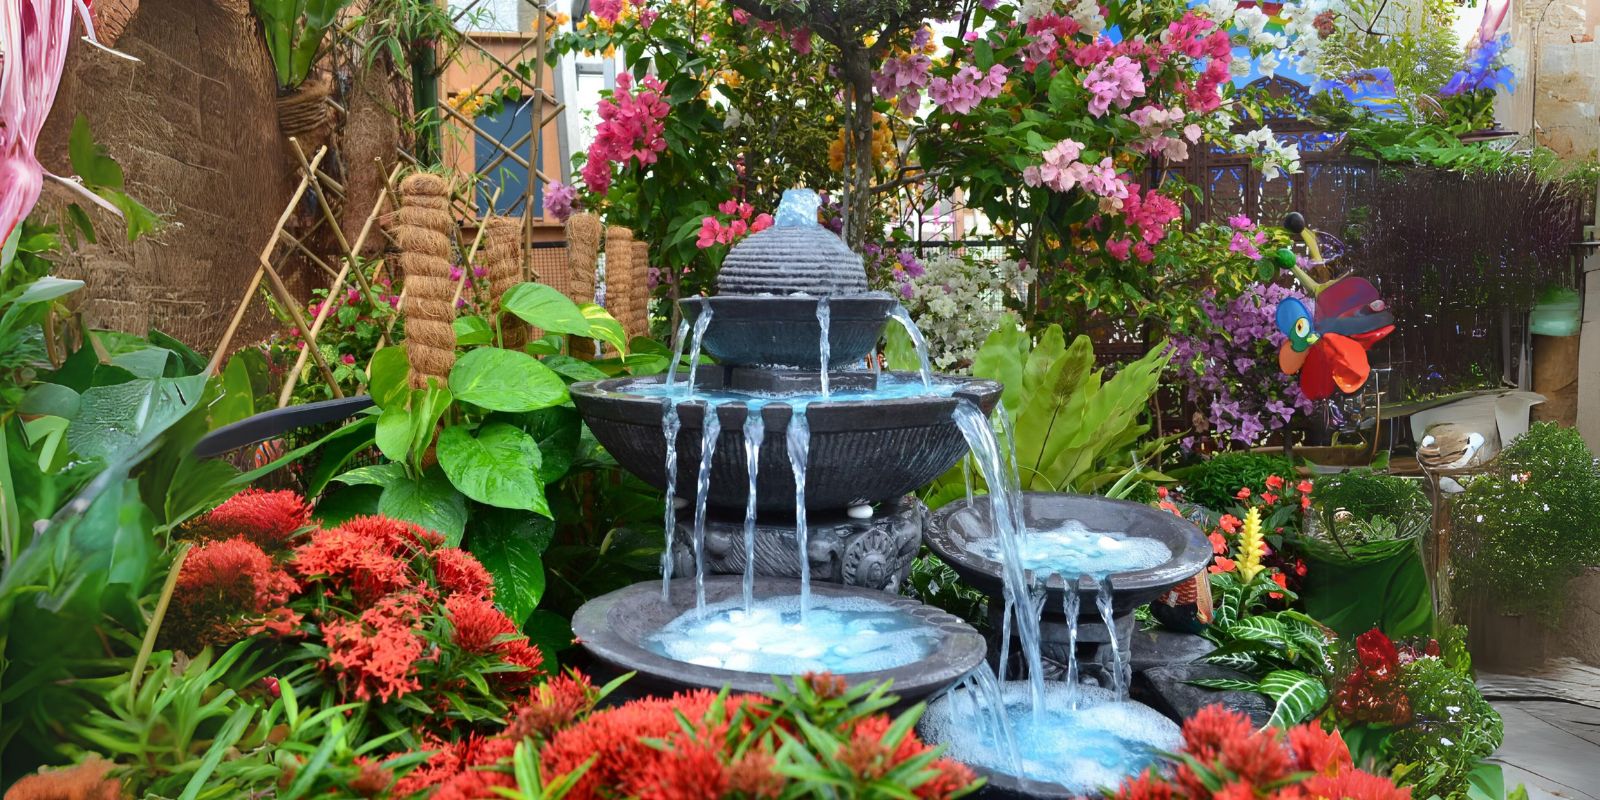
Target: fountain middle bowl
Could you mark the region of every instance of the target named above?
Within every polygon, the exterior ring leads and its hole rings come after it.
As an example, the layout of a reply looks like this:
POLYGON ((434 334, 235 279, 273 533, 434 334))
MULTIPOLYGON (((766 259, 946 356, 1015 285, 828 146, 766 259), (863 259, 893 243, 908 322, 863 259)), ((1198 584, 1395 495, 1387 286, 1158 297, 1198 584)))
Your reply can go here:
MULTIPOLYGON (((1066 493, 1024 492, 1020 494, 1025 527, 1029 530, 1047 530, 1075 520, 1092 531, 1119 532, 1129 537, 1159 540, 1171 553, 1166 561, 1147 569, 1112 574, 1113 610, 1119 617, 1156 598, 1205 569, 1214 555, 1210 544, 1194 523, 1168 512, 1143 504, 1101 497, 1066 493)), ((925 544, 970 584, 992 596, 1003 596, 1001 564, 979 553, 979 546, 998 534, 991 522, 989 496, 951 502, 932 514, 925 532, 925 544)), ((1045 580, 1048 608, 1059 608, 1069 584, 1079 593, 1083 609, 1091 609, 1099 586, 1088 576, 1070 582, 1053 574, 1045 580)))
MULTIPOLYGON (((718 690, 726 686, 737 692, 765 693, 774 689, 773 675, 762 672, 745 672, 688 663, 655 652, 646 644, 649 637, 696 607, 693 578, 672 580, 669 597, 663 598, 661 581, 644 582, 627 587, 587 602, 573 616, 572 627, 576 638, 594 658, 617 670, 637 672, 632 688, 668 692, 690 687, 718 690)), ((852 686, 869 681, 893 680, 892 690, 905 704, 918 701, 946 688, 978 666, 986 656, 986 643, 981 634, 955 616, 911 599, 869 589, 813 581, 810 595, 819 601, 861 601, 885 606, 925 626, 937 640, 926 655, 909 663, 886 669, 840 675, 852 686)), ((704 582, 707 606, 738 600, 743 592, 741 576, 708 576, 704 582)), ((798 596, 802 585, 797 580, 762 577, 754 585, 754 596, 757 601, 798 596)))
MULTIPOLYGON (((967 444, 951 415, 959 402, 973 402, 987 415, 998 403, 1003 387, 994 381, 935 375, 935 393, 885 398, 840 393, 834 400, 809 402, 805 413, 810 431, 805 503, 809 509, 835 509, 893 501, 941 476, 967 453, 967 444)), ((572 399, 598 440, 621 466, 657 488, 666 488, 664 413, 670 399, 660 394, 665 375, 578 383, 570 388, 572 399), (654 386, 656 395, 640 392, 654 386)), ((712 400, 722 428, 712 460, 708 505, 744 512, 749 483, 741 429, 749 409, 744 402, 712 400)), ((759 457, 758 510, 769 513, 793 513, 795 489, 786 436, 793 409, 779 397, 769 397, 761 410, 766 430, 759 457)), ((676 497, 695 501, 707 399, 678 399, 677 476, 676 497)), ((697 393, 718 392, 741 375, 737 369, 701 367, 695 380, 697 393)), ((910 373, 883 373, 902 385, 921 381, 910 373)), ((865 372, 838 372, 835 377, 871 379, 865 372)), ((786 371, 761 371, 761 375, 784 378, 786 371)))
MULTIPOLYGON (((686 321, 694 323, 707 308, 713 313, 702 338, 702 348, 725 365, 779 366, 811 370, 819 367, 821 328, 817 315, 821 297, 798 295, 722 295, 686 298, 678 302, 686 321)), ((830 367, 859 363, 875 348, 898 302, 883 291, 827 297, 829 312, 830 367)))

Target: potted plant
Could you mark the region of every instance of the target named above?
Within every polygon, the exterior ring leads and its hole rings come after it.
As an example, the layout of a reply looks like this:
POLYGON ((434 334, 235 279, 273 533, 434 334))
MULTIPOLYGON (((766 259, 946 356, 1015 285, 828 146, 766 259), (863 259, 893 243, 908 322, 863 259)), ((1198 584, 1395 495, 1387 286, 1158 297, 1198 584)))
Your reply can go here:
POLYGON ((303 137, 318 133, 329 125, 332 109, 328 102, 332 83, 325 79, 309 80, 327 32, 350 0, 253 0, 252 7, 262 24, 263 34, 273 65, 278 87, 277 109, 280 129, 286 137, 303 137))

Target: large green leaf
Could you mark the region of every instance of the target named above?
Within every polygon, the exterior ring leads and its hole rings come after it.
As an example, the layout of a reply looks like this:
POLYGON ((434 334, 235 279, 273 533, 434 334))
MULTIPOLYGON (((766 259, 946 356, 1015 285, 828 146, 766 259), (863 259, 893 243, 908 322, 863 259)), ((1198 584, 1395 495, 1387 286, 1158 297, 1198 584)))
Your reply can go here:
POLYGON ((532 356, 516 351, 486 347, 473 350, 457 361, 450 374, 449 385, 456 398, 490 410, 515 412, 536 410, 562 404, 568 400, 567 387, 559 376, 532 356))
POLYGON ((545 484, 552 484, 566 474, 578 455, 584 430, 580 415, 574 408, 567 406, 558 406, 524 414, 497 414, 490 417, 491 421, 505 421, 525 431, 537 442, 541 456, 538 477, 545 484))
POLYGON ((377 406, 386 409, 395 405, 404 404, 409 396, 409 375, 410 367, 403 346, 396 345, 380 349, 374 355, 368 367, 368 388, 377 406))
POLYGON ((496 601, 505 613, 521 626, 537 606, 544 593, 546 583, 542 557, 554 534, 554 524, 549 520, 525 513, 500 509, 475 509, 471 533, 467 540, 467 547, 494 576, 496 601))
POLYGON ((1300 597, 1308 613, 1343 637, 1352 637, 1376 627, 1394 639, 1432 634, 1434 625, 1432 598, 1426 572, 1416 548, 1412 548, 1377 562, 1354 565, 1311 559, 1300 597))
POLYGON ((1290 635, 1283 623, 1272 617, 1259 615, 1244 617, 1226 628, 1223 637, 1241 640, 1265 642, 1276 645, 1283 645, 1288 643, 1290 635))
POLYGON ((538 472, 541 464, 540 449, 531 435, 509 424, 492 422, 483 425, 474 432, 465 426, 458 425, 445 428, 439 437, 437 448, 439 464, 456 488, 472 500, 496 507, 529 510, 546 516, 550 513, 538 472))
POLYGON ((395 404, 383 409, 377 420, 374 433, 374 443, 382 454, 393 461, 402 462, 406 460, 413 442, 415 425, 410 410, 404 405, 395 404))
POLYGON ((590 334, 591 324, 578 305, 558 290, 550 286, 536 283, 523 283, 512 287, 502 296, 501 307, 533 326, 539 327, 547 332, 586 336, 590 334))
POLYGON ((626 333, 620 322, 613 318, 606 309, 593 303, 581 305, 580 310, 589 323, 588 336, 599 341, 609 344, 619 352, 624 354, 628 353, 628 342, 626 333))
POLYGON ((402 475, 384 486, 378 502, 378 512, 388 517, 412 522, 443 535, 449 547, 459 544, 464 532, 467 518, 466 499, 441 472, 429 472, 418 478, 402 475))
POLYGON ((1296 670, 1274 670, 1266 675, 1260 682, 1261 691, 1276 700, 1276 705, 1267 725, 1281 729, 1285 729, 1312 717, 1326 704, 1329 691, 1321 678, 1296 670))
POLYGON ((117 462, 143 447, 180 420, 201 402, 207 380, 206 376, 199 375, 182 378, 140 378, 117 384, 91 387, 82 393, 78 410, 67 432, 68 440, 75 452, 86 458, 117 462))

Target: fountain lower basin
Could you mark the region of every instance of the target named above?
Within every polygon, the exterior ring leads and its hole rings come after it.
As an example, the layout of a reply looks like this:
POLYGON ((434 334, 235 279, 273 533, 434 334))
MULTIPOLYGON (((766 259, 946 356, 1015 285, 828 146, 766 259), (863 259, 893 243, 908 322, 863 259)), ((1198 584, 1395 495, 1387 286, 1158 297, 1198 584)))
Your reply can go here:
MULTIPOLYGON (((595 659, 616 670, 638 672, 630 685, 666 691, 695 687, 762 693, 772 690, 774 673, 740 670, 694 663, 664 654, 662 632, 684 636, 684 614, 696 614, 694 579, 672 580, 666 599, 660 582, 638 583, 588 602, 573 617, 574 635, 595 659)), ((812 618, 827 614, 826 609, 873 607, 876 622, 884 627, 906 627, 913 645, 905 662, 883 668, 833 669, 853 685, 868 681, 892 681, 895 694, 911 703, 951 685, 983 661, 987 651, 983 637, 958 618, 913 600, 868 589, 818 583, 811 585, 812 618)), ((726 608, 739 608, 742 602, 742 580, 735 576, 709 576, 704 583, 708 616, 726 608)), ((755 583, 754 596, 760 606, 797 599, 802 589, 799 581, 763 578, 755 583)), ((701 642, 708 644, 720 636, 714 631, 701 642)), ((854 664, 859 667, 877 666, 864 659, 854 664)), ((800 667, 796 673, 814 670, 800 667)))
POLYGON ((919 733, 927 742, 947 746, 946 755, 967 764, 989 781, 981 796, 988 798, 1074 798, 1117 786, 1123 778, 1137 774, 1155 762, 1160 751, 1176 751, 1180 742, 1180 727, 1154 710, 1137 702, 1115 699, 1110 691, 1088 686, 1071 687, 1057 682, 1048 683, 1044 712, 1036 721, 1029 707, 1027 683, 1013 682, 999 686, 1008 733, 998 728, 1002 721, 973 686, 958 687, 932 701, 919 724, 919 733), (1002 738, 1009 735, 1016 744, 1021 764, 1011 764, 1002 738))
MULTIPOLYGON (((1053 530, 1075 520, 1091 531, 1116 532, 1130 540, 1151 539, 1164 545, 1169 556, 1158 564, 1140 570, 1111 572, 1114 614, 1120 618, 1201 572, 1211 561, 1213 550, 1197 526, 1179 516, 1143 504, 1100 497, 1062 493, 1026 492, 1020 494, 1023 521, 1028 531, 1053 530)), ((953 502, 932 513, 924 538, 930 549, 955 569, 970 585, 998 598, 1004 590, 1000 563, 986 554, 994 551, 995 526, 991 523, 989 497, 981 496, 953 502)), ((1068 578, 1052 574, 1035 576, 1047 590, 1046 609, 1060 609, 1069 586, 1076 590, 1086 615, 1093 612, 1098 585, 1093 575, 1068 578)))
MULTIPOLYGON (((759 452, 758 511, 793 513, 796 493, 785 434, 798 405, 804 408, 810 431, 805 501, 807 508, 823 510, 894 501, 937 478, 960 460, 968 448, 951 415, 958 402, 971 401, 988 413, 999 401, 1002 385, 991 381, 936 375, 932 394, 923 394, 919 375, 887 372, 879 380, 895 389, 871 389, 871 373, 836 372, 838 387, 829 400, 811 399, 803 376, 786 376, 785 382, 769 377, 767 384, 744 383, 753 377, 749 370, 702 366, 695 376, 695 395, 665 395, 665 375, 577 383, 570 388, 572 399, 599 441, 621 466, 659 489, 666 487, 664 413, 667 402, 678 402, 677 473, 676 497, 694 502, 705 415, 716 412, 722 427, 711 463, 708 505, 743 512, 746 505, 748 476, 741 429, 752 406, 758 406, 767 432, 759 452)), ((679 375, 680 385, 686 384, 689 376, 679 375)))

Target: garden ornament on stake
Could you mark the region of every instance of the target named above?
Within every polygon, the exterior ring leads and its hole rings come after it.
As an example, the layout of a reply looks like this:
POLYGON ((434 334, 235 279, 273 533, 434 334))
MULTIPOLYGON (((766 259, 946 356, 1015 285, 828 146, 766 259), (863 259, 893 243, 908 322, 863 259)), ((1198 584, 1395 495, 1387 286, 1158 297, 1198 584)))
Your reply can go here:
MULTIPOLYGON (((1279 349, 1279 363, 1285 374, 1299 374, 1302 390, 1311 401, 1330 398, 1335 388, 1346 394, 1355 393, 1365 384, 1371 371, 1366 351, 1394 329, 1393 317, 1371 282, 1348 274, 1327 283, 1317 282, 1301 267, 1293 251, 1283 248, 1275 257, 1313 294, 1315 312, 1298 299, 1286 298, 1276 308, 1277 327, 1287 339, 1279 349)), ((1323 262, 1314 232, 1305 225, 1304 217, 1297 213, 1289 214, 1283 227, 1305 240, 1312 264, 1323 262)))

